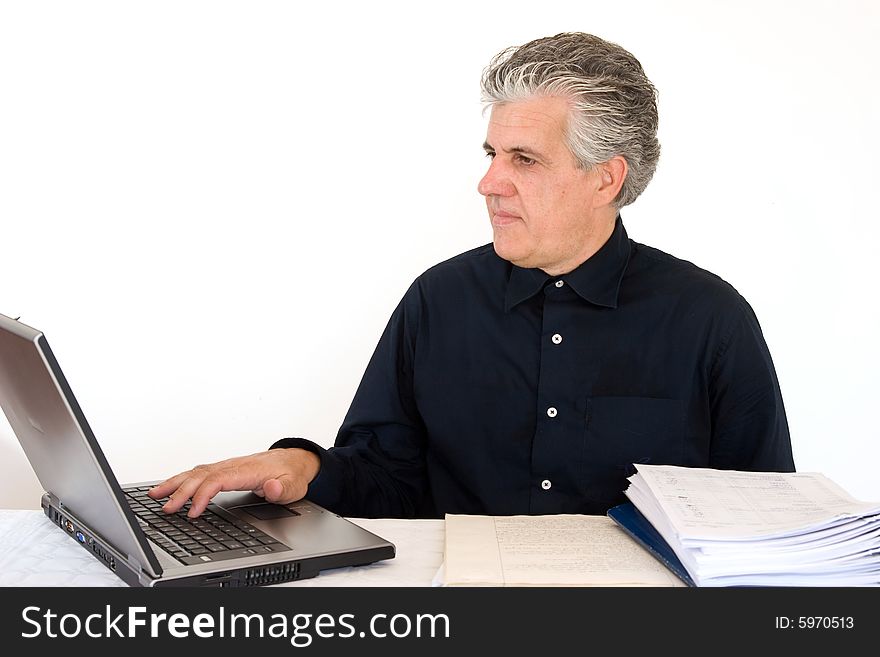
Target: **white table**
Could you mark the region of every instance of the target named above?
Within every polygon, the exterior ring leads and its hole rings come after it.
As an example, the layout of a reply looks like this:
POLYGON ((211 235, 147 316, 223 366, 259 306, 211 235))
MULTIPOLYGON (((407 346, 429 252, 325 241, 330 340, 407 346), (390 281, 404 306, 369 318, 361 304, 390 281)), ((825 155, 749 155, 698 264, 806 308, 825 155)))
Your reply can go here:
MULTIPOLYGON (((0 586, 127 586, 124 582, 112 573, 56 526, 41 511, 19 510, 0 510, 0 586)), ((318 577, 279 585, 308 587, 331 586, 371 586, 408 587, 431 586, 443 559, 444 545, 444 524, 441 520, 350 519, 356 523, 396 545, 396 557, 364 566, 324 570, 318 577)))

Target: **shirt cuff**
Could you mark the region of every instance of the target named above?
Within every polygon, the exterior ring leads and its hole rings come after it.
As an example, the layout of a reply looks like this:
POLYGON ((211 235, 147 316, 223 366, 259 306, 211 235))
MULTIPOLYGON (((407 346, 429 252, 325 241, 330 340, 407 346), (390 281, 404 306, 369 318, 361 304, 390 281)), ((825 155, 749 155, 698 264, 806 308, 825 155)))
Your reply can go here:
POLYGON ((308 486, 306 497, 313 502, 333 512, 338 505, 342 494, 343 472, 342 466, 330 451, 313 442, 303 438, 284 438, 271 445, 270 449, 285 448, 301 448, 316 454, 320 460, 320 468, 318 473, 308 486))

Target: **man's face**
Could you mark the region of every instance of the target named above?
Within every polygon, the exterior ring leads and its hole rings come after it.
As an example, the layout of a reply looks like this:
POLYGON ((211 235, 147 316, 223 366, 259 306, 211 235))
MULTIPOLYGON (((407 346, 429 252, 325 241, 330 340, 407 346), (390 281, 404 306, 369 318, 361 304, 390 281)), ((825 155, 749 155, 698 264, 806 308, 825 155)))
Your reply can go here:
POLYGON ((565 98, 539 97, 494 106, 490 117, 485 148, 492 161, 486 174, 479 183, 478 190, 485 198, 493 230, 494 248, 500 257, 524 268, 539 268, 553 275, 567 273, 591 256, 609 236, 614 223, 608 208, 595 208, 598 170, 586 171, 579 168, 564 139, 569 107, 565 98))

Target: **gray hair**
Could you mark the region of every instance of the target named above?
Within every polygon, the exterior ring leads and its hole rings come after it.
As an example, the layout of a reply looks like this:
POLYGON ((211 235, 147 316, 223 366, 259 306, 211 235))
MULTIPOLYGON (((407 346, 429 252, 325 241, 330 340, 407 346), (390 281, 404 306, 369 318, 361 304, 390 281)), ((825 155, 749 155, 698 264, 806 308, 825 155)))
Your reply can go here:
POLYGON ((633 202, 645 190, 655 171, 661 150, 656 135, 658 126, 657 93, 638 60, 622 47, 586 33, 561 33, 504 50, 493 58, 481 77, 482 101, 490 106, 537 97, 565 97, 571 104, 570 118, 566 130, 567 145, 580 166, 587 170, 618 155, 626 159, 629 171, 614 204, 618 209, 633 202))

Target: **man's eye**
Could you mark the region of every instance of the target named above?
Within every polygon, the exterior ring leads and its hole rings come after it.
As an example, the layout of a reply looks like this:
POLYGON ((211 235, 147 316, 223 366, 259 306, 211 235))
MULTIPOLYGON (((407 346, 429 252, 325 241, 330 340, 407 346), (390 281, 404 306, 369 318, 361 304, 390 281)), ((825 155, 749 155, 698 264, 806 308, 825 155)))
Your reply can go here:
POLYGON ((517 158, 520 163, 526 166, 530 166, 535 164, 535 160, 518 153, 517 158))
POLYGON ((494 158, 496 154, 494 151, 486 151, 485 153, 486 157, 491 158, 489 159, 494 159, 494 158))

